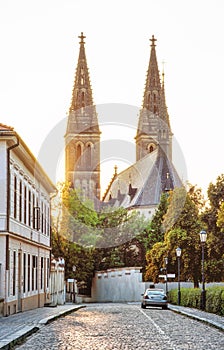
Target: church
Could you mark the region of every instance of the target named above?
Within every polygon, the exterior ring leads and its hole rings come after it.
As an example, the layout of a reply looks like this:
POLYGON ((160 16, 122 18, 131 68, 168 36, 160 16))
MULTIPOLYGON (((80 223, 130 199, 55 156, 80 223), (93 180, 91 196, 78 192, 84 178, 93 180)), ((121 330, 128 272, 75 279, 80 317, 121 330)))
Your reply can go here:
POLYGON ((156 53, 156 39, 152 34, 150 56, 143 96, 143 102, 139 113, 137 129, 135 138, 136 162, 118 174, 117 166, 105 193, 101 196, 100 175, 100 130, 96 108, 93 101, 91 84, 85 51, 85 37, 82 32, 79 37, 80 41, 80 47, 72 94, 71 104, 69 109, 65 139, 65 179, 70 183, 72 188, 79 190, 83 197, 93 201, 96 209, 108 206, 115 208, 121 207, 139 211, 149 219, 153 216, 160 201, 161 194, 183 186, 182 182, 172 162, 172 132, 165 97, 164 72, 160 77, 156 53))

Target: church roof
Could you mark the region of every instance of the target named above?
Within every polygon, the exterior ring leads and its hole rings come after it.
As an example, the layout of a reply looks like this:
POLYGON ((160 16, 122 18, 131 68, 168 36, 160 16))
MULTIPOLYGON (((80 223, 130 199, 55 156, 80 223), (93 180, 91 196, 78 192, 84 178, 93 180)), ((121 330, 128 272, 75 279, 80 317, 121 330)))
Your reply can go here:
POLYGON ((142 207, 158 205, 162 192, 167 192, 171 190, 175 187, 181 187, 182 183, 171 161, 170 162, 161 148, 157 148, 156 150, 142 158, 131 166, 117 175, 107 191, 104 201, 108 203, 109 205, 117 207, 122 206, 126 208, 142 207))

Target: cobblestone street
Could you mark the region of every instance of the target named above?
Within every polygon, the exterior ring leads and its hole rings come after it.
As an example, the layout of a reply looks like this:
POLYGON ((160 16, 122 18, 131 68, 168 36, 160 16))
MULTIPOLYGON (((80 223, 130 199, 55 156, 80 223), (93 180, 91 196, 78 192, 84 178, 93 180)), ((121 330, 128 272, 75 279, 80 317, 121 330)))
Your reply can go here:
POLYGON ((86 307, 59 319, 42 328, 28 339, 24 344, 16 347, 16 349, 25 350, 31 349, 36 350, 42 349, 47 350, 55 350, 53 349, 68 350, 72 349, 79 350, 91 349, 98 350, 118 349, 131 350, 139 349, 156 350, 183 350, 188 349, 201 350, 224 349, 224 333, 212 327, 205 324, 168 310, 162 310, 158 308, 149 308, 142 310, 139 304, 91 304, 86 307))

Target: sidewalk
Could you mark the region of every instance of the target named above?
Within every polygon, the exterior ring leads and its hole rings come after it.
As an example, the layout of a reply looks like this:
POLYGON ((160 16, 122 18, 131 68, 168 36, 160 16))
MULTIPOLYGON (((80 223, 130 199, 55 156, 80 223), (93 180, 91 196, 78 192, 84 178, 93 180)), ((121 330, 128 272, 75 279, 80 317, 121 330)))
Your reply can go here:
POLYGON ((220 316, 197 309, 185 307, 180 306, 176 305, 169 304, 168 308, 173 311, 184 315, 190 317, 199 321, 204 322, 221 330, 224 331, 224 317, 220 316))
POLYGON ((33 333, 39 330, 41 327, 59 317, 70 313, 86 306, 83 305, 73 304, 66 303, 66 304, 55 307, 44 307, 31 310, 20 313, 14 314, 7 317, 0 317, 0 349, 11 349, 13 345, 18 344, 18 342, 33 333))

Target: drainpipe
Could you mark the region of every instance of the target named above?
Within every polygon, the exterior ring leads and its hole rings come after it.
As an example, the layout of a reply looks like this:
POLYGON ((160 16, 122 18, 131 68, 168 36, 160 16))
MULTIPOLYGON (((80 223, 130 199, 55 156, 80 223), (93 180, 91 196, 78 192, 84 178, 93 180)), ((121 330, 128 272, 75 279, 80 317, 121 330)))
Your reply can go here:
MULTIPOLYGON (((17 139, 16 143, 11 146, 10 145, 7 149, 7 208, 6 227, 6 231, 9 232, 10 213, 10 152, 11 150, 19 145, 19 138, 17 134, 13 132, 8 133, 8 135, 4 132, 2 135, 13 136, 17 139)), ((9 270, 9 237, 7 233, 6 238, 6 270, 9 270)))

